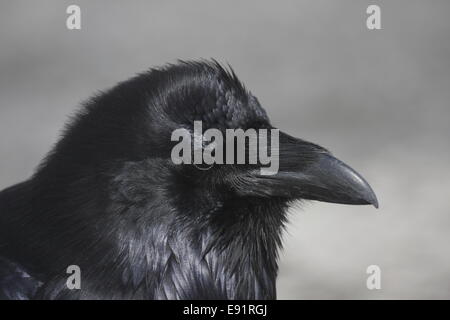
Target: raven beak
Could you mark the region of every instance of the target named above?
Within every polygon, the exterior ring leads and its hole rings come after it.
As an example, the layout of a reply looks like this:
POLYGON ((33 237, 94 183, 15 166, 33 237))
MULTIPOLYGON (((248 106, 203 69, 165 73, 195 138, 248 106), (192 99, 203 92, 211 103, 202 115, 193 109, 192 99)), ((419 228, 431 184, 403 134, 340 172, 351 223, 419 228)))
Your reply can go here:
POLYGON ((244 193, 255 193, 267 196, 276 196, 297 199, 304 199, 343 204, 362 205, 370 204, 378 209, 378 201, 374 192, 368 183, 360 174, 325 150, 320 147, 316 146, 316 151, 312 152, 302 152, 295 149, 295 144, 288 143, 281 147, 280 158, 280 169, 275 175, 265 175, 257 174, 252 184, 246 185, 247 190, 241 191, 244 193), (299 154, 309 158, 307 161, 302 163, 298 158, 299 154), (249 186, 257 186, 257 190, 249 186))
POLYGON ((361 205, 370 204, 378 209, 378 201, 374 192, 366 180, 358 173, 350 167, 330 154, 325 153, 318 153, 318 158, 300 172, 281 172, 277 174, 284 176, 281 180, 287 180, 291 186, 296 185, 301 198, 305 199, 344 204, 361 205))
POLYGON ((332 155, 325 149, 312 143, 292 137, 280 131, 279 158, 279 165, 274 166, 278 169, 274 174, 264 174, 259 170, 252 170, 250 174, 240 176, 238 180, 232 182, 239 194, 246 195, 254 195, 268 197, 278 197, 292 199, 304 199, 343 204, 360 205, 372 205, 378 209, 378 201, 374 192, 366 180, 358 173, 350 167, 332 155))

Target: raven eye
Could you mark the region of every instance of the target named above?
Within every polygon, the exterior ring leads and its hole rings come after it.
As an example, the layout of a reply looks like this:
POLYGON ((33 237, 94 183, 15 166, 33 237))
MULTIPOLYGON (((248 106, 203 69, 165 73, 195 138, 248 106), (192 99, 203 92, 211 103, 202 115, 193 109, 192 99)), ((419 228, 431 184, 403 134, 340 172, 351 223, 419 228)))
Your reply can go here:
POLYGON ((201 163, 203 164, 195 164, 194 162, 194 166, 198 169, 204 171, 211 169, 214 165, 214 164, 209 165, 207 164, 201 163))
MULTIPOLYGON (((194 133, 194 138, 193 136, 194 142, 194 153, 197 149, 198 152, 201 147, 201 151, 202 155, 207 148, 211 148, 214 147, 215 143, 214 141, 210 141, 206 139, 204 135, 199 135, 194 133)), ((202 156, 202 161, 201 163, 197 163, 193 162, 193 165, 198 169, 203 171, 211 169, 214 165, 214 163, 212 164, 208 164, 204 162, 203 158, 202 156)))

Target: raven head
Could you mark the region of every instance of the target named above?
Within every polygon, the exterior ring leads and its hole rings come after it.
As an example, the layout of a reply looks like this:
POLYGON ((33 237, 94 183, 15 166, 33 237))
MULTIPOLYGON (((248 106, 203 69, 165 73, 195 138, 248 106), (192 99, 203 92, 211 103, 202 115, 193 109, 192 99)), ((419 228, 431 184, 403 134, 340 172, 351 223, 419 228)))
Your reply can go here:
POLYGON ((299 200, 314 200, 346 204, 370 204, 378 207, 377 197, 364 178, 321 146, 296 138, 277 130, 272 126, 266 113, 256 98, 240 82, 231 68, 227 69, 214 62, 184 62, 157 71, 163 85, 158 93, 160 97, 156 104, 154 99, 153 104, 150 129, 159 130, 150 136, 165 139, 154 141, 153 146, 160 145, 166 155, 171 152, 173 169, 176 173, 177 193, 180 189, 192 199, 213 198, 223 201, 245 197, 258 198, 272 198, 284 201, 299 200), (235 129, 257 134, 253 141, 248 135, 243 137, 244 146, 238 146, 239 139, 230 140, 227 131, 235 129), (276 165, 272 165, 272 172, 266 170, 271 164, 261 162, 259 151, 264 149, 276 165), (244 162, 239 161, 239 147, 245 150, 244 162), (215 129, 215 135, 207 135, 208 129, 215 129), (250 161, 252 151, 257 161, 250 161), (262 130, 266 130, 266 136, 259 135, 262 130), (185 134, 173 134, 181 129, 185 134), (178 144, 183 143, 186 148, 182 149, 178 144), (210 158, 205 160, 205 152, 210 158), (174 154, 181 158, 173 159, 174 154), (199 128, 195 128, 195 123, 199 124, 199 128), (186 137, 189 141, 180 141, 186 137))

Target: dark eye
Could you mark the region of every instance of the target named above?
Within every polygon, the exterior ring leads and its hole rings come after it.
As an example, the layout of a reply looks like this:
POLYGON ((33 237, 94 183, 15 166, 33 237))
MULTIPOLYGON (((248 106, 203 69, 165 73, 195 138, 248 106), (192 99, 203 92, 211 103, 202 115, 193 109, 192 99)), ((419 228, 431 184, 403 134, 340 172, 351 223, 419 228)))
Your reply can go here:
MULTIPOLYGON (((198 136, 199 135, 194 135, 193 140, 194 138, 194 153, 197 147, 201 145, 201 149, 202 155, 208 147, 213 147, 215 142, 214 141, 210 141, 207 139, 202 135, 198 136)), ((203 155, 202 157, 202 162, 200 163, 195 163, 195 158, 193 164, 197 169, 204 171, 210 169, 214 166, 214 162, 213 164, 208 164, 203 161, 203 155)))

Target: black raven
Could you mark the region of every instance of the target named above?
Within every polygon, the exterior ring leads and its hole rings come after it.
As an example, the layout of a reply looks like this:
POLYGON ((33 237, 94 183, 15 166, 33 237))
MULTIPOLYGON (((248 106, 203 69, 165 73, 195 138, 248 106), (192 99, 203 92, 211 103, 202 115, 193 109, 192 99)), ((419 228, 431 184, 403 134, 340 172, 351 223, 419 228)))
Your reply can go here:
POLYGON ((378 204, 374 193, 366 181, 356 172, 318 145, 279 132, 279 172, 273 175, 261 175, 260 164, 214 164, 210 169, 194 164, 175 164, 170 154, 175 142, 170 139, 173 131, 180 128, 192 131, 194 121, 202 121, 204 128, 231 129, 273 129, 266 113, 258 101, 243 85, 229 66, 224 67, 215 61, 201 60, 167 65, 138 75, 87 101, 65 129, 61 138, 30 179, 0 192, 0 299, 276 299, 277 255, 286 218, 286 209, 293 201, 314 200, 348 204, 378 204), (66 284, 67 277, 66 268, 75 264, 81 269, 81 289, 69 289, 66 284))

